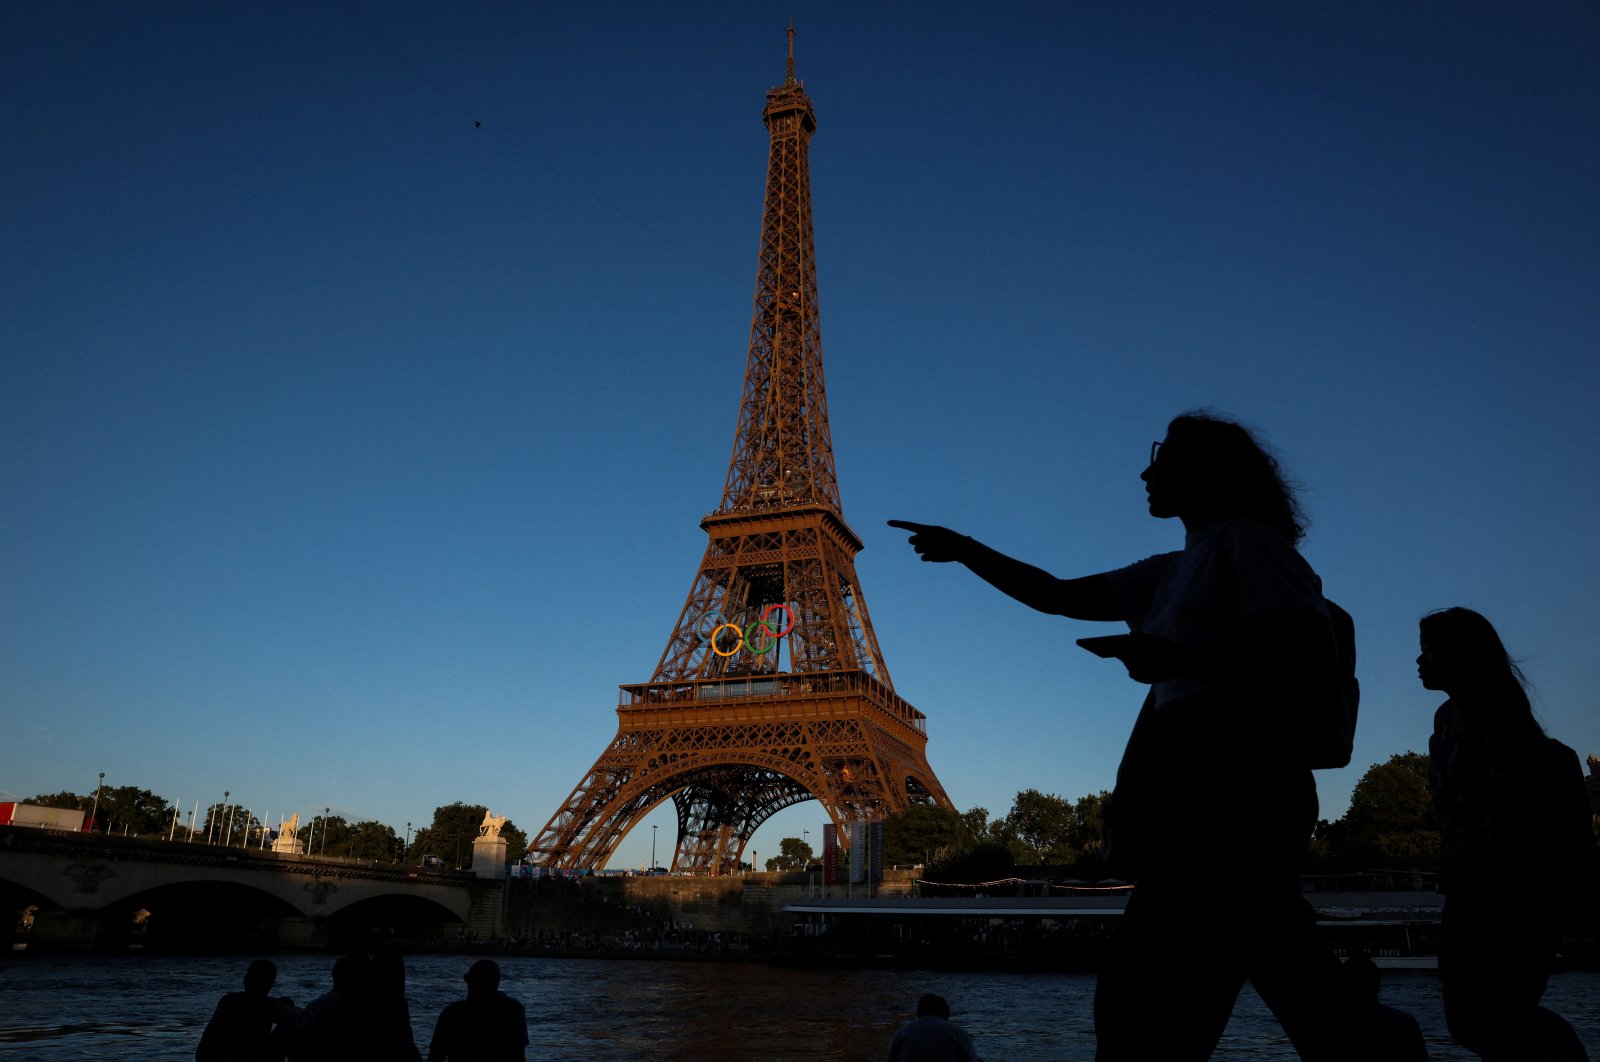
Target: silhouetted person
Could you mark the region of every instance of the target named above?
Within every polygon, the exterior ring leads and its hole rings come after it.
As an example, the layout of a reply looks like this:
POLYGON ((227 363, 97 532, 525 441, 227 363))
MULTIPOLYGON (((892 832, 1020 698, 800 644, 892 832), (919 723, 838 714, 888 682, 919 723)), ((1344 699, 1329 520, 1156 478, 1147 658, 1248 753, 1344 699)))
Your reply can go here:
POLYGON ((368 963, 369 995, 366 1008, 368 1027, 367 1052, 364 1057, 421 1062, 421 1055, 415 1043, 405 991, 405 969, 403 957, 393 952, 381 952, 372 956, 368 963))
POLYGON ((360 1001, 366 989, 366 955, 341 955, 333 964, 333 988, 301 1008, 299 1040, 290 1056, 296 1062, 327 1062, 357 1051, 362 1043, 360 1001))
POLYGON ((333 987, 299 1009, 299 1020, 301 1047, 289 1053, 292 1060, 307 1056, 307 1040, 313 1023, 330 1007, 345 1000, 357 990, 366 974, 366 955, 341 955, 333 961, 333 987))
POLYGON ((1121 660, 1134 680, 1151 686, 1128 743, 1105 816, 1107 853, 1119 875, 1138 879, 1099 977, 1095 1003, 1098 1060, 1166 1061, 1209 1058, 1248 976, 1304 1058, 1357 1058, 1338 961, 1314 936, 1315 916, 1302 897, 1296 872, 1318 812, 1307 734, 1338 674, 1338 649, 1318 577, 1296 549, 1306 522, 1276 462, 1245 428, 1226 420, 1196 412, 1173 419, 1142 473, 1151 516, 1182 521, 1185 548, 1100 574, 1063 580, 942 527, 890 521, 913 532, 910 542, 926 562, 959 561, 999 590, 1039 611, 1081 620, 1126 622, 1132 634, 1086 641, 1085 648, 1121 660), (1219 813, 1222 830, 1197 829, 1189 812, 1197 798, 1219 813))
POLYGON ((411 1028, 408 1003, 405 997, 405 975, 403 958, 391 953, 381 953, 368 959, 352 955, 342 970, 335 964, 336 987, 342 981, 339 997, 322 1005, 304 1026, 295 1056, 296 1062, 335 1062, 354 1058, 386 1062, 421 1062, 411 1028))
POLYGON ((495 962, 486 959, 475 962, 464 975, 467 988, 467 999, 447 1005, 438 1018, 427 1057, 431 1062, 522 1062, 529 1041, 524 1008, 520 1003, 499 990, 500 970, 495 962))
POLYGON ((1568 1022, 1540 1005, 1559 943, 1562 920, 1581 891, 1594 846, 1582 766, 1573 750, 1546 735, 1533 716, 1522 675, 1490 623, 1481 614, 1459 607, 1426 615, 1420 622, 1419 677, 1424 688, 1444 692, 1450 698, 1437 710, 1430 745, 1430 770, 1441 834, 1439 889, 1445 896, 1440 939, 1440 975, 1449 1032, 1458 1043, 1488 1060, 1586 1059, 1584 1048, 1568 1022), (1515 896, 1495 887, 1513 878, 1540 883, 1538 896, 1515 896))
POLYGON ((1342 964, 1355 1018, 1371 1028, 1362 1062, 1427 1062, 1428 1056, 1425 1039, 1416 1018, 1403 1011, 1380 1002, 1381 976, 1376 964, 1367 952, 1357 951, 1342 964))
POLYGON ((296 1018, 293 1002, 286 998, 273 999, 268 996, 276 978, 276 965, 269 960, 259 959, 250 963, 243 978, 243 991, 223 995, 203 1032, 195 1054, 197 1062, 275 1062, 284 1058, 295 1027, 296 1018))
POLYGON ((981 1062, 970 1037, 964 1029, 950 1022, 950 1009, 947 1001, 938 995, 929 993, 919 998, 915 1019, 900 1028, 892 1040, 888 1056, 889 1062, 981 1062))

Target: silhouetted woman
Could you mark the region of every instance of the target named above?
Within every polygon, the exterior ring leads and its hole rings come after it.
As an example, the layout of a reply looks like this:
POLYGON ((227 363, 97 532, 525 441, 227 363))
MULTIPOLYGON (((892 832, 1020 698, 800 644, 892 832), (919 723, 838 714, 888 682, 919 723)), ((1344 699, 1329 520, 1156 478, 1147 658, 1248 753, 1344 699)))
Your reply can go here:
POLYGON ((1440 972, 1450 1035, 1463 1046, 1490 1060, 1585 1059, 1586 1053, 1570 1024, 1539 1004, 1556 954, 1566 902, 1576 898, 1593 841, 1581 764, 1573 750, 1547 737, 1533 716, 1523 677, 1489 620, 1469 609, 1451 608, 1426 615, 1420 622, 1419 677, 1424 687, 1450 696, 1437 710, 1430 746, 1430 767, 1442 842, 1439 888, 1446 896, 1441 929, 1440 972), (1506 887, 1511 880, 1538 882, 1539 896, 1515 895, 1506 887))
POLYGON ((1356 1058, 1348 1042, 1355 1036, 1335 958, 1314 939, 1314 918, 1295 877, 1318 810, 1305 739, 1312 706, 1337 676, 1337 650, 1318 577, 1296 549, 1306 524, 1276 461, 1244 427, 1221 418, 1192 412, 1174 419, 1142 474, 1151 516, 1181 520, 1185 547, 1101 574, 1062 580, 945 528, 890 521, 913 532, 910 542, 925 561, 959 561, 1004 593, 1040 611, 1082 620, 1124 621, 1132 634, 1086 641, 1085 648, 1122 660, 1134 680, 1152 685, 1123 758, 1106 816, 1108 853, 1117 871, 1138 879, 1097 986, 1095 1013, 1099 1060, 1205 1059, 1215 1048, 1247 976, 1279 1019, 1304 1058, 1356 1058))

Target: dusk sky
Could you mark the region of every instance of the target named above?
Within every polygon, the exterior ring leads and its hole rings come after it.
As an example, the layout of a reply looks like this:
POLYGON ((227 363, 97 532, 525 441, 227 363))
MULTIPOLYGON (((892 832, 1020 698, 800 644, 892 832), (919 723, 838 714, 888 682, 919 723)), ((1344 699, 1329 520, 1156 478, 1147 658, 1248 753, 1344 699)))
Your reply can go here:
MULTIPOLYGON (((202 808, 228 792, 258 815, 321 812, 421 826, 449 801, 482 802, 534 835, 615 735, 617 684, 649 679, 689 590, 728 466, 748 340, 767 148, 763 94, 784 77, 784 28, 795 18, 797 67, 819 119, 810 154, 827 392, 845 519, 867 543, 856 567, 896 691, 928 715, 928 758, 955 803, 1003 814, 1025 786, 1072 797, 1109 787, 1143 690, 1072 639, 1119 629, 1041 616, 1001 596, 958 567, 922 565, 887 518, 943 523, 1064 576, 1100 571, 1182 545, 1182 527, 1147 516, 1139 471, 1173 414, 1206 405, 1257 426, 1307 492, 1307 557, 1358 624, 1363 703, 1354 764, 1318 775, 1324 817, 1338 817, 1367 766, 1426 745, 1437 696, 1415 680, 1417 617, 1455 603, 1485 612, 1523 663, 1548 732, 1583 754, 1600 753, 1600 356, 1600 10, 1593 3, 1085 4, 772 4, 78 3, 8 3, 0 13, 0 269, 0 798, 132 784, 202 808)), ((782 812, 755 836, 760 861, 826 817, 814 801, 782 812)), ((1202 829, 1227 829, 1196 761, 1192 813, 1202 829)), ((612 866, 647 862, 649 828, 628 836, 612 866)), ((665 859, 676 826, 669 803, 652 814, 665 859)))

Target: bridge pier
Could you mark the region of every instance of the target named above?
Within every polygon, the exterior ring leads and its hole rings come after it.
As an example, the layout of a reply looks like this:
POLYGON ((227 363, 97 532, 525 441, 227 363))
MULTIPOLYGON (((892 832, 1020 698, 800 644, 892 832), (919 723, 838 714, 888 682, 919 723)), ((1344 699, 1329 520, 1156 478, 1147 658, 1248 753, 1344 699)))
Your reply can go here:
POLYGON ((330 936, 327 923, 324 919, 299 916, 289 916, 269 920, 262 925, 263 942, 266 947, 296 950, 327 950, 330 945, 330 936))
POLYGON ((38 910, 34 913, 32 927, 26 938, 30 951, 94 951, 99 942, 101 933, 101 922, 98 912, 87 908, 38 910))

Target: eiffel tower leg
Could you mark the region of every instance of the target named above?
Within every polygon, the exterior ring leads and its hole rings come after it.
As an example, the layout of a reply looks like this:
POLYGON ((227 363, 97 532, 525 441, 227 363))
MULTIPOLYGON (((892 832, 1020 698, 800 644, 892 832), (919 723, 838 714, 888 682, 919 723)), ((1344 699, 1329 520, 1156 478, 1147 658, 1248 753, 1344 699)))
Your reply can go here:
POLYGON ((708 769, 673 796, 679 819, 679 836, 674 858, 674 869, 715 874, 733 873, 738 870, 745 847, 760 825, 779 810, 815 798, 812 793, 793 779, 769 770, 742 766, 731 766, 708 769))

